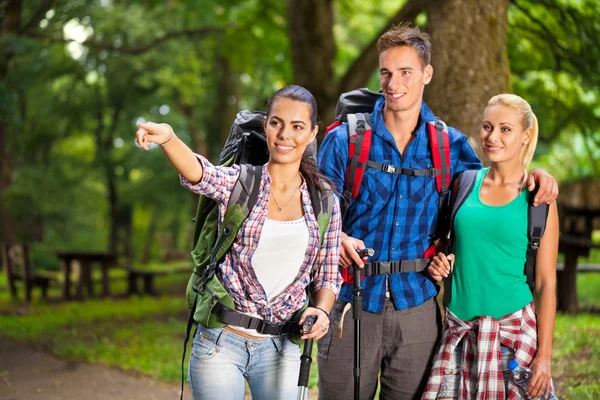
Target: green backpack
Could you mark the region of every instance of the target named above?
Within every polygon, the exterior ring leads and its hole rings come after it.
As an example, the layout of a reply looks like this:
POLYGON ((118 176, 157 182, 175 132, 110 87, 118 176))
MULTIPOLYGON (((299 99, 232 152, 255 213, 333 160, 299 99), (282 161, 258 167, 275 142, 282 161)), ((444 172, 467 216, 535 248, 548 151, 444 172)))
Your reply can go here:
MULTIPOLYGON (((232 191, 220 231, 218 227, 218 207, 215 201, 205 196, 200 196, 196 213, 193 237, 193 249, 191 253, 194 267, 186 289, 186 295, 190 314, 188 319, 182 364, 182 377, 186 349, 192 327, 196 324, 209 328, 220 328, 227 325, 215 314, 215 310, 224 310, 235 313, 235 304, 217 277, 216 271, 220 263, 231 247, 240 229, 257 201, 263 165, 268 161, 268 151, 263 130, 264 112, 239 111, 219 159, 219 165, 225 166, 240 165, 240 174, 232 191)), ((320 248, 323 244, 323 238, 328 228, 335 199, 333 191, 320 191, 316 186, 308 184, 312 204, 319 228, 320 248)), ((299 344, 300 338, 300 326, 297 333, 292 335, 292 339, 299 344)), ((294 320, 298 320, 307 304, 295 313, 294 320)), ((312 147, 306 150, 313 159, 317 147, 312 147)), ((316 268, 316 261, 311 272, 311 278, 316 268)))

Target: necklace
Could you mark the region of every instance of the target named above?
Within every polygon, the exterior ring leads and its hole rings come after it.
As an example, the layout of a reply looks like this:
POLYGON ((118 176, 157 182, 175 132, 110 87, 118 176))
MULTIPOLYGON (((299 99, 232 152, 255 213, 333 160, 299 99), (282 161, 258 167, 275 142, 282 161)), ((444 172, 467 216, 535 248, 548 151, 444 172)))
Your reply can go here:
POLYGON ((280 206, 275 197, 273 191, 270 192, 272 197, 275 202, 277 206, 277 211, 280 212, 281 212, 284 207, 291 201, 295 194, 298 190, 300 186, 301 185, 298 185, 291 196, 286 203, 281 206, 280 206))

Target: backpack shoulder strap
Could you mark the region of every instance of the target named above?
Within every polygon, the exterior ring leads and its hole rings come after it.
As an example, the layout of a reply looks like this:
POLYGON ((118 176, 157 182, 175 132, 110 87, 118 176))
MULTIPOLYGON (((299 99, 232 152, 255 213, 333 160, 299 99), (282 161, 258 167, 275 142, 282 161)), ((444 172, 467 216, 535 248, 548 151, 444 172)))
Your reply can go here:
MULTIPOLYGON (((314 184, 309 184, 308 186, 314 213, 319 227, 319 249, 321 249, 324 242, 324 238, 330 223, 335 200, 334 193, 332 190, 319 190, 314 184)), ((317 266, 315 261, 311 274, 315 272, 317 266)), ((327 184, 323 183, 321 184, 325 185, 327 184)))
POLYGON ((240 174, 232 191, 216 244, 211 252, 211 264, 221 259, 229 250, 239 230, 249 214, 251 209, 256 203, 260 187, 262 172, 262 166, 255 166, 244 164, 240 166, 240 174))
POLYGON ((344 188, 342 195, 344 202, 344 207, 347 207, 349 199, 357 197, 367 163, 371 145, 372 133, 372 129, 370 117, 368 113, 347 114, 349 140, 348 163, 344 188))
POLYGON ((248 215, 253 205, 256 204, 260 187, 260 182, 262 174, 262 166, 255 166, 247 164, 242 164, 240 167, 240 174, 230 196, 228 207, 234 204, 239 204, 242 208, 246 216, 248 215))
POLYGON ((439 238, 444 234, 444 230, 448 223, 448 215, 449 193, 451 182, 451 170, 450 145, 447 125, 441 119, 437 118, 433 121, 427 123, 427 127, 429 142, 435 174, 436 188, 439 194, 438 209, 438 220, 436 232, 434 238, 439 238))
MULTIPOLYGON (((478 172, 478 170, 465 170, 457 175, 452 185, 452 190, 450 206, 450 211, 451 209, 447 234, 443 238, 444 245, 440 249, 446 254, 450 254, 452 251, 452 247, 454 227, 454 220, 457 212, 473 189, 478 172)), ((444 293, 443 298, 444 304, 448 305, 452 297, 452 280, 453 272, 451 271, 447 278, 444 281, 444 293)))
MULTIPOLYGON (((460 207, 464 202, 473 189, 475 184, 477 175, 479 171, 477 170, 466 170, 458 174, 456 178, 456 186, 454 191, 452 194, 452 198, 453 200, 451 206, 452 206, 451 221, 453 224, 456 213, 460 207)), ((454 226, 450 226, 451 230, 454 226)))
POLYGON ((525 266, 525 274, 527 278, 527 283, 533 294, 535 289, 536 258, 538 249, 540 245, 541 239, 545 231, 546 224, 549 211, 549 205, 544 203, 537 206, 538 207, 533 206, 534 193, 532 193, 530 197, 528 209, 528 224, 527 231, 529 243, 528 244, 526 261, 525 266))
POLYGON ((447 125, 440 119, 436 117, 436 120, 427 123, 429 136, 429 140, 433 162, 433 166, 436 171, 436 186, 439 193, 447 193, 449 190, 451 182, 450 151, 450 145, 447 125))
MULTIPOLYGON (((331 190, 321 190, 311 183, 308 187, 315 216, 316 219, 319 224, 320 236, 320 244, 322 247, 323 241, 323 237, 326 232, 333 211, 334 201, 334 192, 331 190), (326 223, 322 224, 321 221, 326 221, 326 223)), ((329 186, 324 183, 320 183, 327 187, 329 186)))

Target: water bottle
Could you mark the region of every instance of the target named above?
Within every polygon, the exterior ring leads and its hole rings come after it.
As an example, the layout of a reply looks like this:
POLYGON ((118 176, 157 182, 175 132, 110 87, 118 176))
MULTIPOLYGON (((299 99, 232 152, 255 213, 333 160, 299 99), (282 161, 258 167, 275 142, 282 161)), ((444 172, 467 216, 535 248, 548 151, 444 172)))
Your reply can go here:
MULTIPOLYGON (((513 359, 508 363, 508 367, 511 371, 511 375, 514 382, 526 391, 529 384, 533 376, 533 371, 529 368, 520 366, 517 361, 513 359)), ((552 391, 547 397, 543 396, 539 397, 538 400, 559 400, 552 391)))

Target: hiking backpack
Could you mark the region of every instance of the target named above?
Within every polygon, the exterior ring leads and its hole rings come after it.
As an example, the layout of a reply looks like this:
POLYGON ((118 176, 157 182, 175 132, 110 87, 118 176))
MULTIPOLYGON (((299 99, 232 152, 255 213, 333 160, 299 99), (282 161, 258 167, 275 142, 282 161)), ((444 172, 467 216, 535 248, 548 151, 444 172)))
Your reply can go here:
MULTIPOLYGON (((436 188, 439 194, 438 211, 438 220, 434 241, 446 231, 448 215, 449 191, 451 180, 451 170, 450 147, 448 129, 445 123, 437 117, 435 121, 427 122, 428 139, 434 167, 426 169, 419 169, 403 168, 392 165, 378 163, 369 159, 372 136, 372 128, 370 114, 373 110, 376 102, 383 95, 365 88, 361 88, 341 95, 336 106, 335 122, 326 128, 325 135, 343 123, 347 121, 349 138, 348 161, 341 203, 343 215, 347 211, 350 200, 357 197, 366 168, 381 170, 387 173, 411 176, 428 176, 434 178, 436 182, 436 188)), ((422 258, 430 258, 436 254, 433 244, 426 251, 422 258)), ((348 270, 342 270, 342 276, 346 283, 350 283, 352 279, 348 270)))
MULTIPOLYGON (((549 205, 544 203, 537 206, 532 205, 536 193, 531 193, 528 206, 528 223, 527 228, 528 244, 527 248, 526 261, 524 265, 524 273, 527 279, 527 283, 532 293, 535 291, 535 281, 536 261, 537 251, 540 245, 541 239, 545 231, 546 224, 549 211, 549 205)), ((449 220, 449 229, 442 242, 440 248, 446 254, 450 254, 453 248, 454 226, 455 217, 458 211, 473 189, 476 181, 478 170, 467 170, 458 174, 455 180, 452 192, 451 207, 452 207, 449 220)), ((452 270, 444 280, 444 303, 447 304, 451 301, 452 274, 452 270)))

